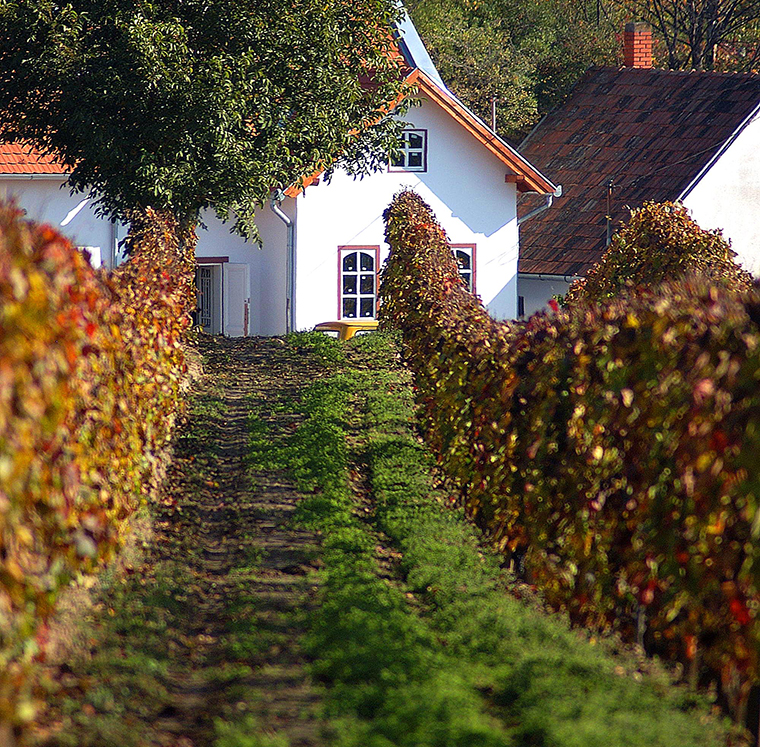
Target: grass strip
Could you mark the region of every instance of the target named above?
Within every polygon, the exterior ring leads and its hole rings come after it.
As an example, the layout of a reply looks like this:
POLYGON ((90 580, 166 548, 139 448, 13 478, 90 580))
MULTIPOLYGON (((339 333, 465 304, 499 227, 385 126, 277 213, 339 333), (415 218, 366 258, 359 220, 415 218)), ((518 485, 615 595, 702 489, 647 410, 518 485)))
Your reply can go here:
POLYGON ((702 699, 674 685, 664 673, 639 673, 633 660, 613 656, 569 628, 561 618, 548 616, 505 593, 504 578, 496 557, 480 549, 474 529, 433 484, 433 459, 417 438, 411 389, 391 339, 373 334, 352 342, 350 365, 343 365, 344 348, 324 337, 300 336, 290 342, 316 351, 335 374, 310 386, 300 403, 304 421, 284 445, 273 445, 255 422, 252 432, 255 458, 290 470, 304 491, 314 492, 299 508, 297 521, 324 534, 325 579, 322 606, 313 614, 307 647, 314 659, 314 673, 328 685, 327 710, 337 747, 465 747, 514 746, 573 747, 727 745, 730 726, 714 719, 702 699), (380 538, 400 550, 403 584, 386 577, 378 564, 376 548, 380 538), (349 468, 364 459, 368 463, 372 506, 362 506, 349 485, 349 468), (356 426, 366 434, 358 453, 351 453, 348 443, 356 426))
MULTIPOLYGON (((326 711, 332 732, 330 744, 339 747, 372 747, 440 745, 474 745, 492 747, 511 744, 502 724, 485 712, 482 695, 459 675, 459 664, 448 656, 428 625, 407 601, 406 589, 380 576, 376 557, 377 531, 360 516, 349 483, 350 456, 348 442, 355 382, 351 373, 337 373, 329 378, 314 383, 304 394, 300 405, 304 421, 284 445, 273 445, 256 420, 252 427, 252 447, 255 463, 269 468, 287 465, 303 491, 318 491, 300 504, 297 521, 303 526, 323 533, 324 582, 322 604, 313 615, 306 647, 314 659, 313 670, 317 678, 329 684, 326 711)), ((302 345, 310 338, 299 338, 302 345)))
POLYGON ((475 531, 459 511, 448 508, 445 493, 431 501, 433 465, 429 452, 419 444, 415 427, 412 393, 394 360, 397 353, 391 341, 380 336, 361 339, 355 344, 379 375, 374 386, 365 383, 370 479, 378 527, 396 543, 403 556, 403 566, 410 589, 427 605, 427 622, 445 642, 448 654, 463 663, 460 673, 487 695, 503 722, 511 725, 512 744, 572 747, 606 747, 610 745, 717 745, 729 742, 732 726, 710 717, 707 703, 686 688, 674 686, 670 677, 652 665, 645 676, 638 672, 635 660, 611 656, 603 647, 569 629, 560 617, 547 615, 504 593, 504 576, 494 555, 480 550, 475 531))

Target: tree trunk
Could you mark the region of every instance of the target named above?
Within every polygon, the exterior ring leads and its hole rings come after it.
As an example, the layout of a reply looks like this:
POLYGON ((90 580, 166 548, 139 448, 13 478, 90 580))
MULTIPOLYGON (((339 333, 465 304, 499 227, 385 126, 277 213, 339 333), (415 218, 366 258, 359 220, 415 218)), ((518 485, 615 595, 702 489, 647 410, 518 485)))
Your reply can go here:
POLYGON ((159 211, 148 207, 129 214, 130 228, 126 241, 129 255, 141 252, 150 256, 152 265, 158 273, 171 268, 179 287, 179 291, 184 298, 185 312, 189 315, 196 308, 196 298, 194 289, 195 248, 197 243, 196 224, 190 221, 181 221, 169 211, 159 211))
POLYGON ((705 15, 705 45, 703 63, 703 68, 708 71, 714 70, 715 62, 715 49, 719 40, 720 34, 720 22, 718 5, 720 0, 707 0, 705 15))

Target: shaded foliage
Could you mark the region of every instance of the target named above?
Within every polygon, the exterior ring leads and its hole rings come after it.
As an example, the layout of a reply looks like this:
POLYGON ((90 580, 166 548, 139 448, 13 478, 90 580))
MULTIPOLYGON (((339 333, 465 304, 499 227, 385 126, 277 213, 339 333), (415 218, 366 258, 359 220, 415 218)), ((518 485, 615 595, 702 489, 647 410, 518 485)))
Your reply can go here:
POLYGON ((615 64, 619 53, 616 33, 621 12, 616 6, 607 7, 593 2, 570 2, 563 0, 535 3, 518 2, 514 0, 488 0, 481 2, 466 0, 418 0, 409 4, 413 18, 446 84, 485 121, 491 123, 491 99, 497 97, 497 129, 501 135, 518 142, 540 117, 562 101, 586 68, 593 64, 615 64))
POLYGON ((756 0, 613 0, 638 20, 646 20, 652 25, 665 51, 662 62, 671 69, 715 70, 745 72, 755 71, 760 57, 760 2, 756 0))
POLYGON ((399 12, 393 0, 368 0, 357 5, 338 0, 300 0, 285 5, 268 0, 227 0, 176 2, 169 0, 129 3, 118 0, 74 0, 61 4, 45 0, 12 0, 0 6, 0 136, 33 141, 39 148, 58 157, 71 171, 70 184, 77 190, 92 191, 106 214, 126 220, 128 211, 149 207, 171 211, 183 222, 196 222, 200 211, 209 207, 225 218, 232 212, 242 233, 255 236, 254 208, 264 203, 273 189, 288 187, 340 157, 363 168, 384 158, 399 126, 382 115, 388 102, 396 98, 401 84, 397 59, 391 53, 390 23, 399 12))

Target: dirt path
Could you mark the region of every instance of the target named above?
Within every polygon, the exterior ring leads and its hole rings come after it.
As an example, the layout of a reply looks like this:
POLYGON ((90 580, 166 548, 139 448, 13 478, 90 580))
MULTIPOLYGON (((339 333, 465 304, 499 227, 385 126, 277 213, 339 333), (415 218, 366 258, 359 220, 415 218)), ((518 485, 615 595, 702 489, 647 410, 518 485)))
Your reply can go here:
POLYGON ((228 340, 203 338, 204 375, 191 402, 191 416, 177 443, 164 497, 153 514, 153 532, 137 565, 105 578, 100 603, 93 612, 89 649, 54 673, 63 705, 37 737, 39 743, 53 745, 161 745, 165 747, 205 747, 224 734, 281 734, 292 747, 321 745, 316 710, 319 700, 308 678, 300 645, 305 615, 317 591, 312 572, 318 565, 318 536, 288 526, 299 497, 290 483, 272 474, 252 474, 247 465, 249 411, 253 409, 276 430, 294 428, 294 416, 270 406, 296 396, 300 387, 319 373, 306 359, 292 360, 297 353, 273 339, 228 340))
POLYGON ((36 744, 48 747, 307 747, 391 744, 401 747, 535 744, 592 745, 643 744, 663 747, 740 745, 698 701, 658 668, 642 669, 640 658, 580 635, 536 604, 523 604, 505 592, 510 580, 470 525, 448 507, 457 498, 435 475, 433 458, 420 443, 408 374, 400 369, 396 348, 378 334, 336 347, 317 335, 291 339, 201 340, 206 375, 195 388, 189 421, 180 435, 162 499, 152 506, 142 549, 106 574, 84 621, 76 626, 81 644, 76 655, 52 668, 49 715, 36 731, 36 744), (307 490, 303 496, 282 476, 287 468, 307 490), (317 688, 308 676, 311 670, 325 685, 317 688), (297 507, 299 525, 316 528, 311 532, 294 528, 297 507))

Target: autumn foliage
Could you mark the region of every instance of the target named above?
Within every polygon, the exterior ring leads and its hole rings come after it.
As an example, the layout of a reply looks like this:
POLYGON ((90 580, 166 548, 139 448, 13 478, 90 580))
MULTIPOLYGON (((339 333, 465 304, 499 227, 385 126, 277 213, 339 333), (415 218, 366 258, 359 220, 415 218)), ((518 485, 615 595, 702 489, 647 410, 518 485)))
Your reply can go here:
POLYGON ((446 238, 427 205, 412 192, 402 192, 386 212, 387 239, 393 250, 381 284, 383 322, 401 329, 406 355, 414 374, 425 432, 447 474, 462 487, 465 510, 500 550, 520 558, 530 579, 541 586, 551 604, 568 609, 575 620, 613 629, 683 663, 695 679, 708 673, 718 682, 737 719, 743 718, 750 687, 758 679, 760 487, 757 456, 760 452, 760 291, 753 289, 740 294, 700 279, 663 285, 658 294, 624 296, 606 304, 580 306, 554 314, 536 314, 525 323, 497 323, 461 283, 446 238))
POLYGON ((138 505, 177 417, 184 363, 180 342, 186 326, 192 267, 179 247, 173 225, 150 213, 134 243, 134 257, 111 275, 92 269, 82 253, 49 226, 28 223, 14 206, 0 206, 0 724, 31 716, 27 664, 38 654, 46 620, 54 608, 59 591, 78 574, 90 572, 111 555, 125 531, 128 518, 138 505))
POLYGON ((683 204, 647 202, 641 208, 631 211, 631 218, 613 238, 610 245, 598 263, 591 268, 585 277, 573 283, 565 299, 566 303, 598 302, 610 299, 624 290, 651 291, 664 282, 699 276, 737 290, 746 290, 753 284, 752 276, 735 262, 735 253, 719 232, 703 230, 691 217, 683 204))

